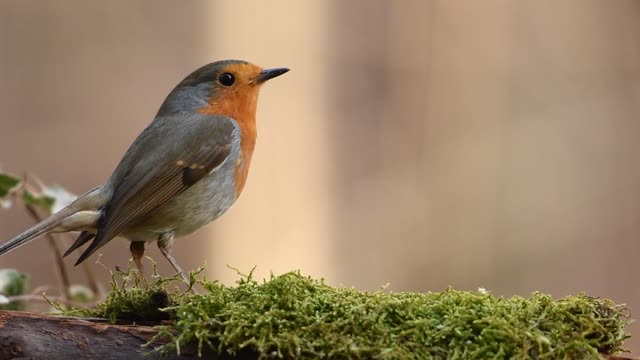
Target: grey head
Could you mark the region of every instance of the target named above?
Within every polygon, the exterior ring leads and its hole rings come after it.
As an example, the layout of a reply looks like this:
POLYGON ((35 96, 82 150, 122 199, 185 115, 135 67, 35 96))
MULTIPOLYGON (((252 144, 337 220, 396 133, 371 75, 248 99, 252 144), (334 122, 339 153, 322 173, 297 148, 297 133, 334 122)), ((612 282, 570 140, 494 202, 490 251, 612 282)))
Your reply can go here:
POLYGON ((171 92, 167 97, 161 106, 156 116, 166 115, 182 111, 191 112, 208 105, 211 97, 216 93, 216 88, 228 86, 223 83, 225 79, 219 77, 235 65, 250 65, 248 62, 240 60, 222 60, 205 65, 195 70, 180 82, 171 92))

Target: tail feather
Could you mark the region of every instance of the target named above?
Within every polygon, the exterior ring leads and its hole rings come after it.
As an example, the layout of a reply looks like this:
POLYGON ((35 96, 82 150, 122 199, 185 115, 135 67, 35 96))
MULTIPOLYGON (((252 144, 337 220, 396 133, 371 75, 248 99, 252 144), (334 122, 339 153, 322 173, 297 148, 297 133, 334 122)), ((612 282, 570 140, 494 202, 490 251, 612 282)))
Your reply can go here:
POLYGON ((70 205, 55 213, 46 219, 20 234, 0 245, 0 256, 15 249, 52 231, 58 232, 82 230, 93 227, 99 218, 100 214, 98 210, 105 205, 108 199, 107 192, 100 186, 89 191, 77 199, 70 205))
POLYGON ((64 254, 63 256, 65 257, 69 255, 72 252, 87 242, 95 237, 95 234, 87 231, 82 231, 78 237, 74 242, 64 254))
POLYGON ((0 255, 2 255, 30 242, 30 241, 34 240, 56 228, 64 219, 78 211, 79 210, 67 207, 52 215, 46 219, 20 234, 0 245, 0 255))

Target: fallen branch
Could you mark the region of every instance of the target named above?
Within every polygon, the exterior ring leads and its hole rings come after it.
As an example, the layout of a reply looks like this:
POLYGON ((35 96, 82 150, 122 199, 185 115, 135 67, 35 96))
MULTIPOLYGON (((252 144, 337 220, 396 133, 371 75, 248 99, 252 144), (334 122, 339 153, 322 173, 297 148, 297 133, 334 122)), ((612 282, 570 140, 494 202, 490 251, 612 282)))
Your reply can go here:
MULTIPOLYGON (((157 333, 153 327, 137 325, 112 325, 98 319, 89 319, 62 317, 25 312, 11 311, 0 311, 0 360, 17 358, 28 359, 56 360, 61 359, 110 359, 114 360, 157 359, 161 358, 160 354, 153 351, 153 347, 142 347, 157 333)), ((180 356, 173 354, 162 359, 197 359, 197 352, 194 347, 182 349, 180 356)), ((257 355, 245 354, 234 357, 221 357, 206 351, 201 355, 206 359, 256 359, 257 355)), ((161 341, 153 345, 163 345, 161 341)))

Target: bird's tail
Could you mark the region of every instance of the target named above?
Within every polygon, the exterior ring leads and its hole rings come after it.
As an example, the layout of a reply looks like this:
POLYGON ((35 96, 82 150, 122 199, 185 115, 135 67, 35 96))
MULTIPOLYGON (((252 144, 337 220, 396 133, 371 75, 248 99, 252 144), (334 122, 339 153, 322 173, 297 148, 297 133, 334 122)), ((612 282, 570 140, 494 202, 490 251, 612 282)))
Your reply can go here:
POLYGON ((74 214, 78 210, 75 210, 69 206, 52 215, 46 219, 20 234, 0 245, 0 255, 4 254, 17 248, 29 242, 38 238, 46 233, 50 232, 62 223, 65 219, 74 214))
POLYGON ((46 219, 20 234, 0 245, 0 256, 15 249, 50 232, 62 232, 67 231, 82 230, 96 226, 100 216, 100 207, 104 206, 105 200, 103 195, 99 187, 88 192, 80 197, 70 205, 53 214, 46 219))

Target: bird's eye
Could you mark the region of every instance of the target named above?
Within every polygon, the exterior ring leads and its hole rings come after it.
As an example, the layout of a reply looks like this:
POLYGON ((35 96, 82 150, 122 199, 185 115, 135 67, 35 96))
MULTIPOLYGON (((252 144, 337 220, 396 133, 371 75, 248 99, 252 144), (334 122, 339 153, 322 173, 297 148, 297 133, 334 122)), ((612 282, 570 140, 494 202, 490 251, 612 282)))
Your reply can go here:
POLYGON ((233 85, 235 81, 235 77, 230 73, 224 73, 219 76, 218 81, 224 86, 228 86, 226 87, 233 85))

